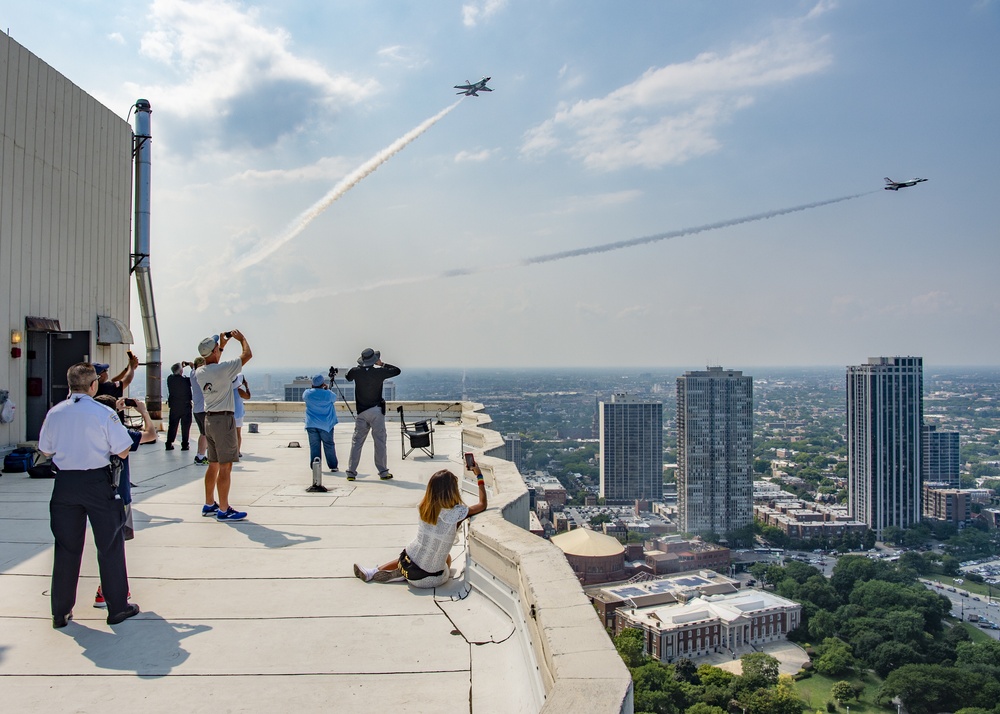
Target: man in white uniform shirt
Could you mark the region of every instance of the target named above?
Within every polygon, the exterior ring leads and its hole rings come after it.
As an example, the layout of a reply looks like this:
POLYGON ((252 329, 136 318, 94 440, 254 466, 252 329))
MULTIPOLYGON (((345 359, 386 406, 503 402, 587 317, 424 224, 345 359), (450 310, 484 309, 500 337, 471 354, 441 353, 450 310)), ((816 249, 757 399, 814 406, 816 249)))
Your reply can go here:
POLYGON ((79 362, 68 369, 67 376, 70 393, 65 401, 54 406, 46 415, 39 437, 38 450, 50 457, 57 469, 50 504, 50 527, 55 539, 52 581, 50 593, 53 628, 63 628, 72 617, 86 535, 86 523, 89 518, 96 548, 103 592, 108 608, 108 624, 117 624, 139 613, 139 606, 128 603, 128 587, 123 530, 126 516, 124 504, 112 484, 109 466, 112 454, 124 459, 131 449, 132 439, 114 411, 94 401, 93 396, 98 392, 98 377, 92 364, 79 362))
POLYGON ((195 376, 204 395, 208 466, 205 477, 205 504, 202 511, 203 516, 214 516, 220 521, 239 521, 246 518, 248 513, 234 510, 229 503, 232 464, 240 459, 234 413, 235 407, 233 381, 241 372, 243 367, 252 357, 251 349, 244 335, 237 329, 222 335, 205 338, 199 345, 199 353, 205 360, 205 365, 195 370, 195 376), (243 346, 240 358, 224 362, 220 361, 221 353, 230 339, 235 339, 243 346))

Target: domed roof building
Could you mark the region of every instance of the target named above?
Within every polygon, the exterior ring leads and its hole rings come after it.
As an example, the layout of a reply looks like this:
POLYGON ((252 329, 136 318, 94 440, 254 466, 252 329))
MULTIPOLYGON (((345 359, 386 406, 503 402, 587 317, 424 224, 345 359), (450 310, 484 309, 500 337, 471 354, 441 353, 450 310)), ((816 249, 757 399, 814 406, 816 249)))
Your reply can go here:
POLYGON ((570 566, 584 585, 621 580, 625 579, 625 548, 616 538, 584 528, 578 528, 552 537, 551 542, 561 549, 565 554, 570 566))

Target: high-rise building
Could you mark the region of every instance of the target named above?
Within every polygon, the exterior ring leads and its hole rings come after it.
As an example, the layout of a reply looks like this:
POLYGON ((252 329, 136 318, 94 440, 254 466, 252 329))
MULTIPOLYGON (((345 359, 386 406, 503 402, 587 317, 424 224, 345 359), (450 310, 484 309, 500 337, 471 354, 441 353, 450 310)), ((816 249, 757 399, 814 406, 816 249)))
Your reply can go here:
POLYGON ((663 467, 662 402, 649 401, 625 394, 613 394, 610 402, 601 402, 599 406, 600 472, 600 494, 610 503, 631 503, 637 499, 662 501, 663 467))
POLYGON ((743 376, 742 372, 710 366, 706 371, 690 371, 677 378, 678 467, 677 472, 678 506, 678 527, 683 532, 699 534, 715 533, 721 536, 752 524, 752 502, 753 383, 751 376, 743 376))
POLYGON ((522 441, 520 434, 516 434, 512 433, 503 435, 504 445, 504 458, 514 464, 519 472, 523 472, 522 441))
POLYGON ((959 433, 954 431, 939 431, 936 425, 924 425, 922 435, 921 481, 925 483, 932 482, 945 483, 951 488, 960 488, 960 474, 959 433))
POLYGON ((921 429, 923 420, 922 399, 922 357, 874 357, 866 364, 848 367, 846 376, 848 468, 848 506, 852 517, 867 524, 880 537, 884 528, 891 526, 906 528, 920 521, 921 515, 921 429))

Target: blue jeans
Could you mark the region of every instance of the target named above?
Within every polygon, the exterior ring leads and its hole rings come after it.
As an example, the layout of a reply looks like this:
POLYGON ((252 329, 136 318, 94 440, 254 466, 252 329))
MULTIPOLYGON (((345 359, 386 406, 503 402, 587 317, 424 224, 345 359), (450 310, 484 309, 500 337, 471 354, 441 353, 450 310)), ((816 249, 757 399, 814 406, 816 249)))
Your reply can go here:
POLYGON ((320 457, 321 443, 325 453, 327 465, 332 470, 338 468, 338 463, 332 431, 324 430, 315 427, 306 429, 308 436, 310 448, 310 465, 315 459, 320 457))

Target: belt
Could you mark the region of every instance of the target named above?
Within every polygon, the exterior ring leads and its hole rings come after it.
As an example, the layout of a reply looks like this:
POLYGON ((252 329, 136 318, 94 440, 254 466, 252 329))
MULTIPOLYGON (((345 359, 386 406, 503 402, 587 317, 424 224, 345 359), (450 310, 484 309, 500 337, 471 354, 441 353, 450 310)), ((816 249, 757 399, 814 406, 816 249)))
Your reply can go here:
POLYGON ((234 412, 232 411, 207 411, 206 414, 209 415, 219 415, 234 414, 234 412))

